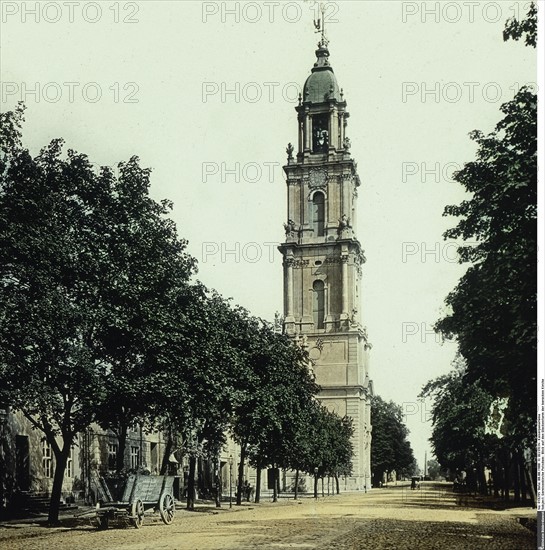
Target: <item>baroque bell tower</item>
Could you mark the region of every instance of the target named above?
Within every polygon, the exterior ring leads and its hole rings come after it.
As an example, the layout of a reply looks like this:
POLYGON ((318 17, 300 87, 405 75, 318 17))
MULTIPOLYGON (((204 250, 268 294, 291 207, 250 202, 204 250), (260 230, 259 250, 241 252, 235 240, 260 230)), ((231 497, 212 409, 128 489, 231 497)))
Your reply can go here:
POLYGON ((351 156, 347 125, 349 114, 343 92, 339 87, 329 60, 328 43, 323 33, 316 52, 317 60, 305 84, 297 107, 298 145, 296 155, 291 143, 287 149, 287 164, 283 167, 287 185, 287 220, 284 225, 286 234, 285 242, 278 247, 283 256, 284 282, 284 331, 308 348, 317 382, 322 387, 318 398, 326 407, 339 415, 352 417, 354 426, 353 475, 346 481, 346 489, 370 489, 370 457, 371 435, 370 404, 372 385, 368 375, 368 352, 370 348, 366 331, 361 322, 360 299, 362 270, 365 260, 362 248, 356 237, 357 197, 360 184, 356 163, 351 156))

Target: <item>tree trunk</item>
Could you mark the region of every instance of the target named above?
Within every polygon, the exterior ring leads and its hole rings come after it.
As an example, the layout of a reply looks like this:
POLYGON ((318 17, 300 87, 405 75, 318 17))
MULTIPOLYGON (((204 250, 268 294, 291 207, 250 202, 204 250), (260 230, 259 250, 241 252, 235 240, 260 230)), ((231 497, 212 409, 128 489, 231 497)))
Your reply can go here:
POLYGON ((173 451, 174 443, 173 441, 171 429, 168 430, 168 436, 161 464, 160 475, 167 475, 169 467, 169 460, 170 456, 173 451))
POLYGON ((195 498, 195 479, 196 461, 196 457, 192 455, 189 458, 188 486, 187 489, 187 501, 186 510, 194 510, 195 498))
POLYGON ((525 477, 524 462, 524 458, 522 453, 518 453, 517 465, 519 476, 521 489, 521 493, 522 501, 525 502, 527 501, 527 492, 528 490, 525 477))
POLYGON ((54 478, 50 502, 48 517, 48 525, 54 526, 59 524, 59 517, 60 503, 62 492, 62 487, 67 463, 71 447, 71 437, 70 440, 63 442, 63 448, 59 449, 57 445, 52 445, 54 451, 55 461, 55 469, 54 478))
POLYGON ((118 442, 118 446, 116 458, 116 472, 119 473, 124 469, 125 465, 125 453, 127 437, 128 429, 128 425, 124 422, 120 423, 120 428, 117 434, 118 442))
POLYGON ((336 494, 340 494, 340 490, 339 477, 336 473, 334 476, 336 487, 336 494))
POLYGON ((530 469, 526 464, 524 468, 529 489, 530 489, 530 493, 532 504, 532 508, 536 507, 537 498, 531 470, 530 469))
POLYGON ((503 470, 504 474, 503 479, 503 496, 505 502, 509 501, 510 482, 510 478, 509 471, 510 470, 509 463, 508 463, 504 466, 503 470))
POLYGON ((203 471, 203 458, 199 456, 196 460, 196 488, 197 494, 201 495, 206 493, 206 489, 204 480, 203 471))
POLYGON ((497 464, 496 465, 494 461, 491 468, 492 479, 493 483, 493 493, 494 497, 498 498, 500 495, 499 491, 498 474, 499 476, 497 464))
POLYGON ((255 498, 255 503, 259 503, 260 501, 261 479, 261 475, 262 469, 259 465, 256 469, 256 477, 255 498))
POLYGON ((216 467, 215 472, 215 493, 216 507, 220 509, 221 505, 222 487, 220 473, 221 473, 220 458, 218 454, 215 460, 216 467))
POLYGON ((488 493, 488 486, 487 488, 485 473, 484 469, 484 465, 481 461, 477 465, 477 478, 478 482, 479 494, 483 495, 487 495, 488 493))
POLYGON ((518 458, 518 454, 514 454, 512 462, 513 473, 514 491, 514 502, 520 502, 521 498, 520 491, 519 462, 518 458))
POLYGON ((276 466, 273 462, 273 501, 275 504, 278 500, 278 486, 277 473, 278 471, 276 466))
POLYGON ((475 494, 476 490, 476 476, 475 471, 473 467, 469 467, 467 472, 466 479, 467 486, 470 493, 475 494))
POLYGON ((236 499, 236 504, 240 506, 242 502, 243 494, 243 490, 244 464, 246 457, 246 446, 244 442, 241 446, 240 457, 240 461, 238 467, 238 477, 236 499))
POLYGON ((506 447, 502 448, 501 460, 503 468, 503 478, 502 482, 503 500, 507 502, 510 500, 511 478, 511 472, 512 456, 510 450, 506 447))
POLYGON ((318 497, 318 476, 319 475, 315 474, 314 479, 314 498, 317 499, 318 497))
POLYGON ((295 475, 294 497, 294 500, 297 500, 298 496, 298 492, 299 476, 299 471, 297 468, 295 475))

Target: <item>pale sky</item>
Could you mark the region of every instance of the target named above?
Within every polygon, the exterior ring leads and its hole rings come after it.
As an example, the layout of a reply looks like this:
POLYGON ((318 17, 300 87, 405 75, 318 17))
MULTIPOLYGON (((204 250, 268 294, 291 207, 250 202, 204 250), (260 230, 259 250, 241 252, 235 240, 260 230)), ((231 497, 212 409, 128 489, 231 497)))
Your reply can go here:
MULTIPOLYGON (((152 196, 172 199, 179 235, 189 240, 188 251, 199 260, 199 279, 268 321, 283 309, 281 256, 275 247, 284 237, 283 223, 286 219, 286 188, 282 170, 287 142, 296 143, 296 97, 313 65, 318 35, 314 34, 315 2, 195 2, 171 1, 39 3, 39 13, 33 13, 36 2, 3 2, 1 26, 1 109, 12 109, 21 98, 27 106, 24 140, 33 153, 56 137, 64 137, 69 147, 86 154, 98 165, 112 165, 135 154, 152 170, 152 196)), ((456 348, 453 343, 439 344, 430 329, 443 312, 443 300, 466 269, 456 263, 455 249, 443 242, 442 233, 456 221, 441 216, 445 205, 460 203, 465 193, 450 178, 453 168, 474 159, 475 147, 467 135, 473 128, 489 132, 500 119, 499 105, 511 99, 520 85, 536 82, 536 52, 519 42, 502 42, 503 22, 528 2, 403 2, 393 1, 326 2, 330 60, 351 112, 348 131, 360 176, 358 234, 368 260, 363 271, 362 313, 372 344, 371 375, 376 393, 405 407, 411 442, 422 467, 431 429, 415 399, 425 382, 449 371, 456 348)))

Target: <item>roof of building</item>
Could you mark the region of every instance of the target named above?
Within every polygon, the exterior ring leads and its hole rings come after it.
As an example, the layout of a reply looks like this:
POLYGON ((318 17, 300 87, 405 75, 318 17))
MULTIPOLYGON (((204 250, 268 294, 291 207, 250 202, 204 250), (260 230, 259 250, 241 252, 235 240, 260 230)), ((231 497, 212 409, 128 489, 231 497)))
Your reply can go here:
POLYGON ((303 101, 314 103, 323 103, 335 98, 338 101, 342 101, 341 93, 333 70, 329 62, 329 52, 326 45, 321 44, 316 51, 317 61, 312 69, 311 75, 307 79, 304 85, 303 92, 303 101))

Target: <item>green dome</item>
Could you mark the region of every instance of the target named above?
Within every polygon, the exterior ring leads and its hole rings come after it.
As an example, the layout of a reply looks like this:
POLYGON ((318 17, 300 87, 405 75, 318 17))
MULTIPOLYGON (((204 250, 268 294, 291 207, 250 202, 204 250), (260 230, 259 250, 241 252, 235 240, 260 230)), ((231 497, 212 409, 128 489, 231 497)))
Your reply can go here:
POLYGON ((316 52, 317 60, 314 66, 311 74, 307 79, 304 85, 303 92, 303 101, 313 103, 323 103, 333 99, 338 101, 342 101, 340 90, 332 68, 329 63, 329 50, 322 44, 316 52))

